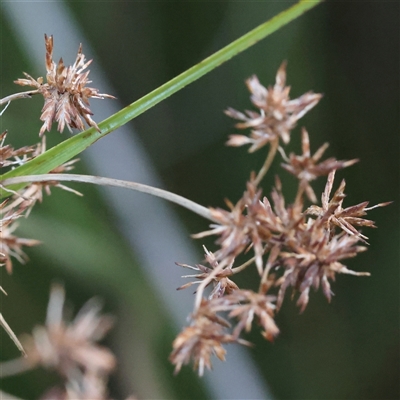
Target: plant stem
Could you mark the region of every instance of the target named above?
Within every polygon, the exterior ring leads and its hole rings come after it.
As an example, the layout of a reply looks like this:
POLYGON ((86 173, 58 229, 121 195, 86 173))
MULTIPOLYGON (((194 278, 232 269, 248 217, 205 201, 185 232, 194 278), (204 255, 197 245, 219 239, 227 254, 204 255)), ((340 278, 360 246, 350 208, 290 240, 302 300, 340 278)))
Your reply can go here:
POLYGON ((255 261, 256 257, 253 257, 251 258, 241 265, 237 267, 233 268, 232 269, 232 273, 235 274, 240 272, 247 268, 250 265, 255 261))
POLYGON ((6 179, 0 182, 3 187, 8 185, 31 182, 41 182, 39 183, 54 181, 66 181, 88 183, 106 186, 111 186, 125 188, 156 196, 177 204, 213 222, 218 222, 213 218, 209 209, 181 196, 168 191, 139 183, 120 180, 109 178, 88 175, 68 174, 55 174, 34 175, 23 176, 6 179))
POLYGON ((0 312, 0 324, 4 329, 10 337, 17 347, 21 352, 24 355, 26 355, 22 345, 15 334, 10 327, 0 312))
POLYGON ((98 140, 131 120, 214 69, 230 59, 295 19, 324 0, 301 0, 301 1, 262 24, 194 66, 143 97, 124 108, 102 122, 98 124, 101 132, 91 128, 63 142, 23 165, 3 175, 2 179, 25 175, 47 173, 62 164, 74 157, 98 140))
POLYGON ((273 142, 271 142, 271 145, 266 159, 256 178, 254 182, 257 187, 261 181, 268 171, 275 157, 277 150, 279 146, 279 138, 278 138, 273 142))
POLYGON ((37 90, 31 90, 29 91, 16 93, 5 97, 1 99, 0 100, 0 106, 14 100, 25 98, 30 98, 32 95, 37 94, 40 92, 37 90))

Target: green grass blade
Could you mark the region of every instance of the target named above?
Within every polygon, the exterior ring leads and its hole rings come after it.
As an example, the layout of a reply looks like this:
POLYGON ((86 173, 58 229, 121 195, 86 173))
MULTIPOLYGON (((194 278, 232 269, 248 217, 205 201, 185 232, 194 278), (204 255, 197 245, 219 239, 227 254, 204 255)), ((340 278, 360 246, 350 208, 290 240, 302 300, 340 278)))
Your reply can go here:
MULTIPOLYGON (((170 96, 232 58, 303 14, 324 0, 301 0, 301 1, 267 21, 220 50, 143 97, 98 124, 102 132, 91 128, 76 135, 55 146, 36 158, 17 168, 2 175, 1 180, 8 178, 26 175, 47 173, 76 156, 95 142, 170 96)), ((17 190, 27 184, 22 184, 10 187, 14 190, 17 190)), ((1 198, 10 194, 0 189, 1 198)))

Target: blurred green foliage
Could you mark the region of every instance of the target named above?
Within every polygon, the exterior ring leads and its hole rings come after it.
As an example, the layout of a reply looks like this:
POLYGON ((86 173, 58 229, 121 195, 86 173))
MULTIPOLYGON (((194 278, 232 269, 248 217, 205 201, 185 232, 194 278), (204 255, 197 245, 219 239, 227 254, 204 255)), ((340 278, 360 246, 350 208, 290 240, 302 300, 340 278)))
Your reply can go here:
MULTIPOLYGON (((248 155, 244 148, 227 148, 224 144, 228 134, 234 132, 233 122, 221 112, 228 106, 240 109, 251 108, 243 80, 256 73, 264 85, 273 84, 277 68, 283 60, 288 60, 288 81, 294 97, 309 90, 325 93, 322 102, 303 119, 293 134, 290 151, 298 151, 300 126, 307 126, 314 151, 327 140, 331 145, 326 154, 342 159, 360 158, 361 162, 339 174, 347 183, 345 206, 370 200, 371 204, 393 200, 392 206, 369 213, 379 229, 365 232, 370 239, 369 251, 348 262, 350 269, 372 272, 370 278, 340 276, 332 286, 335 295, 330 305, 320 293, 312 293, 309 306, 301 317, 289 295, 276 321, 282 332, 274 344, 266 343, 255 329, 249 338, 257 346, 251 353, 277 399, 396 399, 399 395, 399 103, 399 3, 327 2, 144 114, 133 122, 167 188, 205 205, 222 206, 225 196, 233 201, 240 197, 250 172, 261 165, 265 154, 248 155)), ((167 359, 174 333, 161 300, 143 275, 113 220, 112 207, 104 202, 95 188, 84 187, 84 199, 57 190, 34 210, 30 219, 21 223, 21 233, 44 241, 42 246, 28 250, 31 261, 25 266, 16 265, 11 278, 2 269, 2 284, 10 295, 1 297, 1 311, 16 332, 30 332, 35 324, 43 322, 50 281, 56 279, 65 283, 68 297, 77 309, 92 295, 101 295, 105 302, 105 309, 120 316, 121 324, 108 343, 118 352, 131 350, 136 367, 115 376, 112 387, 114 398, 126 397, 122 382, 128 376, 137 383, 138 393, 146 393, 143 386, 156 384, 148 379, 151 372, 172 399, 206 398, 205 388, 188 368, 175 378, 167 359), (127 350, 120 346, 121 332, 135 343, 127 350), (142 368, 140 346, 146 348, 149 365, 142 368)), ((122 104, 129 104, 288 6, 287 2, 70 2, 70 8, 98 56, 94 62, 102 65, 122 104)), ((2 116, 1 129, 10 129, 10 141, 16 146, 37 142, 41 99, 32 99, 30 104, 17 102, 2 116)), ((1 13, 1 97, 19 90, 11 83, 25 71, 30 72, 29 62, 18 46, 17 36, 1 13)), ((55 377, 45 372, 38 371, 1 382, 2 389, 25 398, 37 398, 55 377)), ((207 224, 183 210, 177 210, 191 232, 205 230, 207 224)), ((2 359, 9 359, 18 355, 6 335, 1 333, 2 359)), ((264 183, 264 194, 270 193, 274 173, 282 174, 277 161, 264 183)), ((283 176, 284 193, 292 193, 294 182, 291 177, 283 176)), ((64 137, 55 132, 47 137, 51 146, 64 137)), ((250 271, 242 280, 247 285, 254 284, 254 274, 250 271)), ((89 172, 83 160, 77 172, 89 172)), ((316 184, 320 190, 325 185, 322 180, 316 184)))

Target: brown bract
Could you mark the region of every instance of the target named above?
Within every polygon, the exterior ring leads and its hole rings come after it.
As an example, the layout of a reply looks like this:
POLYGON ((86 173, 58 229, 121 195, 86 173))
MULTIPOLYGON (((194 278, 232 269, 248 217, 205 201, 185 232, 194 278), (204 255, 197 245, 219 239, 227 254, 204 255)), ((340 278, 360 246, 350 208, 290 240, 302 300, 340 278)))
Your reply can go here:
POLYGON ((309 291, 311 287, 318 289, 321 284, 325 296, 330 302, 332 293, 328 279, 334 280, 336 273, 343 273, 362 276, 364 275, 368 276, 370 273, 358 273, 347 269, 345 265, 340 262, 344 259, 355 257, 358 253, 366 250, 366 247, 356 245, 360 237, 354 236, 350 236, 344 233, 332 237, 324 227, 320 220, 312 220, 307 225, 296 230, 293 237, 287 242, 285 247, 288 251, 281 251, 279 258, 280 262, 284 267, 284 275, 276 283, 280 288, 278 295, 277 305, 278 311, 282 304, 285 292, 290 285, 301 293, 297 304, 303 312, 309 302, 309 291))
MULTIPOLYGON (((51 195, 51 188, 56 187, 75 194, 79 196, 83 196, 81 193, 67 186, 62 184, 56 180, 52 181, 49 181, 32 183, 21 190, 20 195, 15 197, 15 204, 21 202, 22 205, 28 207, 27 217, 34 206, 37 202, 41 203, 43 201, 44 191, 48 196, 51 195)), ((79 159, 75 159, 65 163, 49 172, 52 173, 61 173, 69 171, 75 167, 72 165, 79 161, 79 159)))
POLYGON ((350 166, 359 161, 355 159, 348 161, 339 161, 332 157, 318 163, 328 146, 328 142, 323 145, 311 156, 310 148, 309 135, 304 127, 302 130, 302 155, 296 155, 292 152, 288 159, 283 153, 286 163, 281 164, 283 168, 298 178, 300 182, 301 189, 305 191, 309 200, 314 203, 316 203, 317 199, 313 189, 312 188, 309 183, 318 177, 327 175, 332 171, 350 166))
POLYGON ((50 132, 53 121, 58 122, 58 131, 63 132, 65 125, 72 133, 72 128, 76 128, 80 130, 85 130, 83 120, 90 126, 100 130, 96 123, 91 117, 93 114, 90 109, 89 98, 96 98, 102 99, 115 97, 105 94, 100 94, 97 89, 86 86, 90 81, 88 77, 90 71, 83 72, 88 67, 92 60, 85 62, 85 57, 82 51, 82 45, 80 45, 75 63, 71 66, 66 67, 61 57, 57 65, 53 60, 53 36, 49 36, 45 35, 47 82, 43 84, 43 77, 36 80, 26 73, 24 73, 27 79, 18 79, 14 83, 24 86, 31 86, 36 88, 43 96, 45 101, 40 119, 45 122, 39 131, 41 136, 46 130, 50 132))
MULTIPOLYGON (((199 283, 203 280, 209 277, 209 276, 214 269, 218 267, 218 262, 215 257, 213 253, 209 252, 203 245, 205 252, 205 258, 210 267, 205 266, 197 263, 194 267, 187 264, 183 264, 177 263, 177 265, 197 271, 201 272, 193 275, 189 275, 181 276, 184 278, 195 278, 199 280, 190 282, 179 287, 177 290, 188 288, 194 284, 199 283)), ((229 267, 221 270, 212 280, 214 285, 213 289, 208 298, 211 299, 221 297, 226 293, 228 294, 239 288, 228 276, 233 275, 232 269, 229 267)))
POLYGON ((211 312, 208 306, 208 302, 204 300, 201 306, 193 316, 190 326, 184 328, 182 332, 177 336, 173 343, 173 350, 170 356, 170 360, 175 366, 175 373, 178 373, 182 366, 188 364, 192 359, 194 364, 194 369, 197 370, 201 377, 204 373, 205 368, 211 369, 212 365, 211 360, 212 355, 215 355, 224 362, 226 351, 222 345, 227 343, 231 343, 239 341, 226 331, 229 325, 226 321, 211 312))
POLYGON ((255 316, 258 322, 264 329, 262 333, 265 338, 272 340, 280 332, 273 319, 275 306, 275 296, 271 296, 246 290, 235 289, 229 294, 207 300, 203 299, 201 305, 191 317, 191 324, 180 333, 173 343, 173 350, 170 356, 170 360, 175 366, 175 373, 179 372, 182 366, 193 360, 194 367, 202 377, 205 368, 211 369, 212 365, 211 356, 215 355, 224 362, 226 351, 223 344, 238 343, 247 346, 251 344, 239 337, 243 330, 250 331, 255 316), (220 316, 219 313, 228 313, 229 322, 220 316), (230 330, 234 320, 238 320, 232 332, 230 330))
POLYGON ((213 219, 219 223, 209 225, 212 229, 192 236, 195 238, 200 238, 211 235, 216 235, 220 237, 217 241, 221 248, 215 253, 216 259, 220 262, 222 262, 224 267, 232 263, 235 257, 244 251, 249 246, 250 242, 249 235, 252 228, 248 223, 248 219, 244 213, 246 206, 245 194, 234 206, 230 201, 226 200, 227 205, 230 211, 219 208, 210 208, 213 219))
POLYGON ((329 175, 327 181, 324 191, 321 198, 322 203, 321 207, 314 205, 310 206, 305 212, 306 214, 322 218, 326 224, 327 228, 330 232, 334 232, 334 228, 338 227, 348 234, 356 236, 365 241, 369 238, 361 233, 354 227, 358 226, 375 227, 374 222, 361 217, 366 215, 368 210, 389 205, 391 202, 380 203, 371 207, 367 207, 369 203, 368 200, 357 205, 344 208, 342 206, 345 196, 344 192, 345 188, 345 179, 341 183, 330 201, 329 198, 333 185, 335 175, 335 171, 331 171, 329 175))
POLYGON ((21 217, 26 208, 25 206, 19 207, 17 211, 11 210, 7 212, 3 215, 4 209, 8 201, 6 200, 0 204, 0 211, 2 214, 0 221, 0 266, 5 266, 8 273, 12 274, 12 257, 16 259, 21 263, 24 263, 29 259, 22 249, 23 246, 34 246, 40 244, 40 241, 18 237, 13 234, 18 225, 17 226, 16 220, 21 217))
POLYGON ((251 93, 251 101, 260 111, 250 111, 248 110, 243 113, 229 107, 225 113, 232 118, 244 121, 236 124, 237 128, 242 129, 251 128, 251 133, 249 137, 242 135, 231 135, 227 143, 230 146, 241 146, 247 144, 252 144, 248 152, 254 152, 269 143, 274 142, 280 139, 286 144, 290 142, 290 132, 296 125, 297 121, 318 103, 323 95, 308 92, 296 99, 289 99, 290 86, 286 86, 286 62, 281 64, 276 76, 276 82, 274 86, 266 88, 261 84, 256 76, 253 76, 246 81, 248 88, 251 93))
POLYGON ((215 311, 230 311, 228 315, 230 319, 238 318, 238 322, 235 327, 233 333, 234 337, 239 337, 242 331, 250 332, 255 317, 257 317, 257 322, 262 326, 263 330, 262 334, 266 339, 271 341, 279 334, 279 330, 274 320, 275 305, 273 303, 277 297, 255 292, 248 290, 242 290, 238 289, 220 299, 210 303, 210 308, 215 311))
MULTIPOLYGON (((217 235, 219 248, 215 253, 213 261, 214 269, 205 270, 195 278, 206 280, 212 271, 218 268, 218 273, 212 276, 215 283, 228 275, 239 272, 242 267, 233 267, 234 260, 249 248, 253 248, 255 264, 262 279, 261 286, 268 280, 270 272, 282 271, 283 275, 274 282, 279 289, 277 308, 281 307, 286 289, 291 287, 300 293, 298 304, 303 312, 308 302, 310 288, 322 286, 323 291, 329 302, 331 298, 330 280, 334 280, 336 273, 343 273, 357 275, 370 275, 366 273, 360 273, 349 270, 342 262, 367 249, 357 243, 365 238, 355 227, 362 226, 372 227, 374 222, 361 218, 366 212, 367 201, 359 205, 343 209, 342 204, 344 197, 344 183, 342 183, 330 202, 328 198, 333 184, 334 170, 329 173, 326 189, 322 199, 322 208, 315 205, 304 211, 302 197, 287 206, 282 191, 281 183, 278 177, 271 195, 272 202, 265 196, 261 201, 261 192, 254 184, 253 179, 248 182, 247 189, 236 205, 229 204, 231 210, 211 209, 214 219, 220 223, 212 225, 212 229, 195 236, 217 235), (335 232, 335 227, 341 227, 341 232, 335 232), (314 217, 307 219, 307 215, 314 217), (268 256, 265 263, 264 256, 268 256)), ((324 172, 333 166, 345 166, 356 161, 331 161, 319 171, 317 164, 315 174, 324 172)), ((234 290, 230 293, 221 291, 222 300, 241 292, 234 290)), ((382 206, 388 203, 383 203, 376 206, 382 206)), ((251 307, 254 312, 254 301, 251 307)), ((213 294, 212 301, 217 297, 213 294)))
POLYGON ((24 163, 33 157, 33 153, 35 152, 35 146, 25 146, 18 149, 14 149, 11 145, 4 145, 5 140, 8 132, 4 131, 0 136, 0 168, 11 166, 20 165, 24 163))

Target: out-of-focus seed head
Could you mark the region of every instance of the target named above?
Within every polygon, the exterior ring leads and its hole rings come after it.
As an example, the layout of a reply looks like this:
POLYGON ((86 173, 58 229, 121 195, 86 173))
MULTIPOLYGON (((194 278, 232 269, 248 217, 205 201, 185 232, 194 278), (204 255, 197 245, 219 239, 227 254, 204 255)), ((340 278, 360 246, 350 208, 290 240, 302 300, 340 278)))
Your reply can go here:
POLYGON ((106 399, 106 386, 108 375, 114 368, 116 364, 115 358, 109 349, 95 343, 101 340, 113 325, 113 319, 109 316, 100 314, 101 307, 97 299, 91 299, 85 304, 72 321, 66 320, 64 313, 65 291, 60 285, 54 285, 51 290, 47 313, 45 326, 38 326, 34 328, 32 335, 25 335, 21 339, 26 349, 27 357, 24 361, 31 366, 41 366, 48 369, 55 369, 66 381, 65 399, 95 399, 101 400, 106 399))

